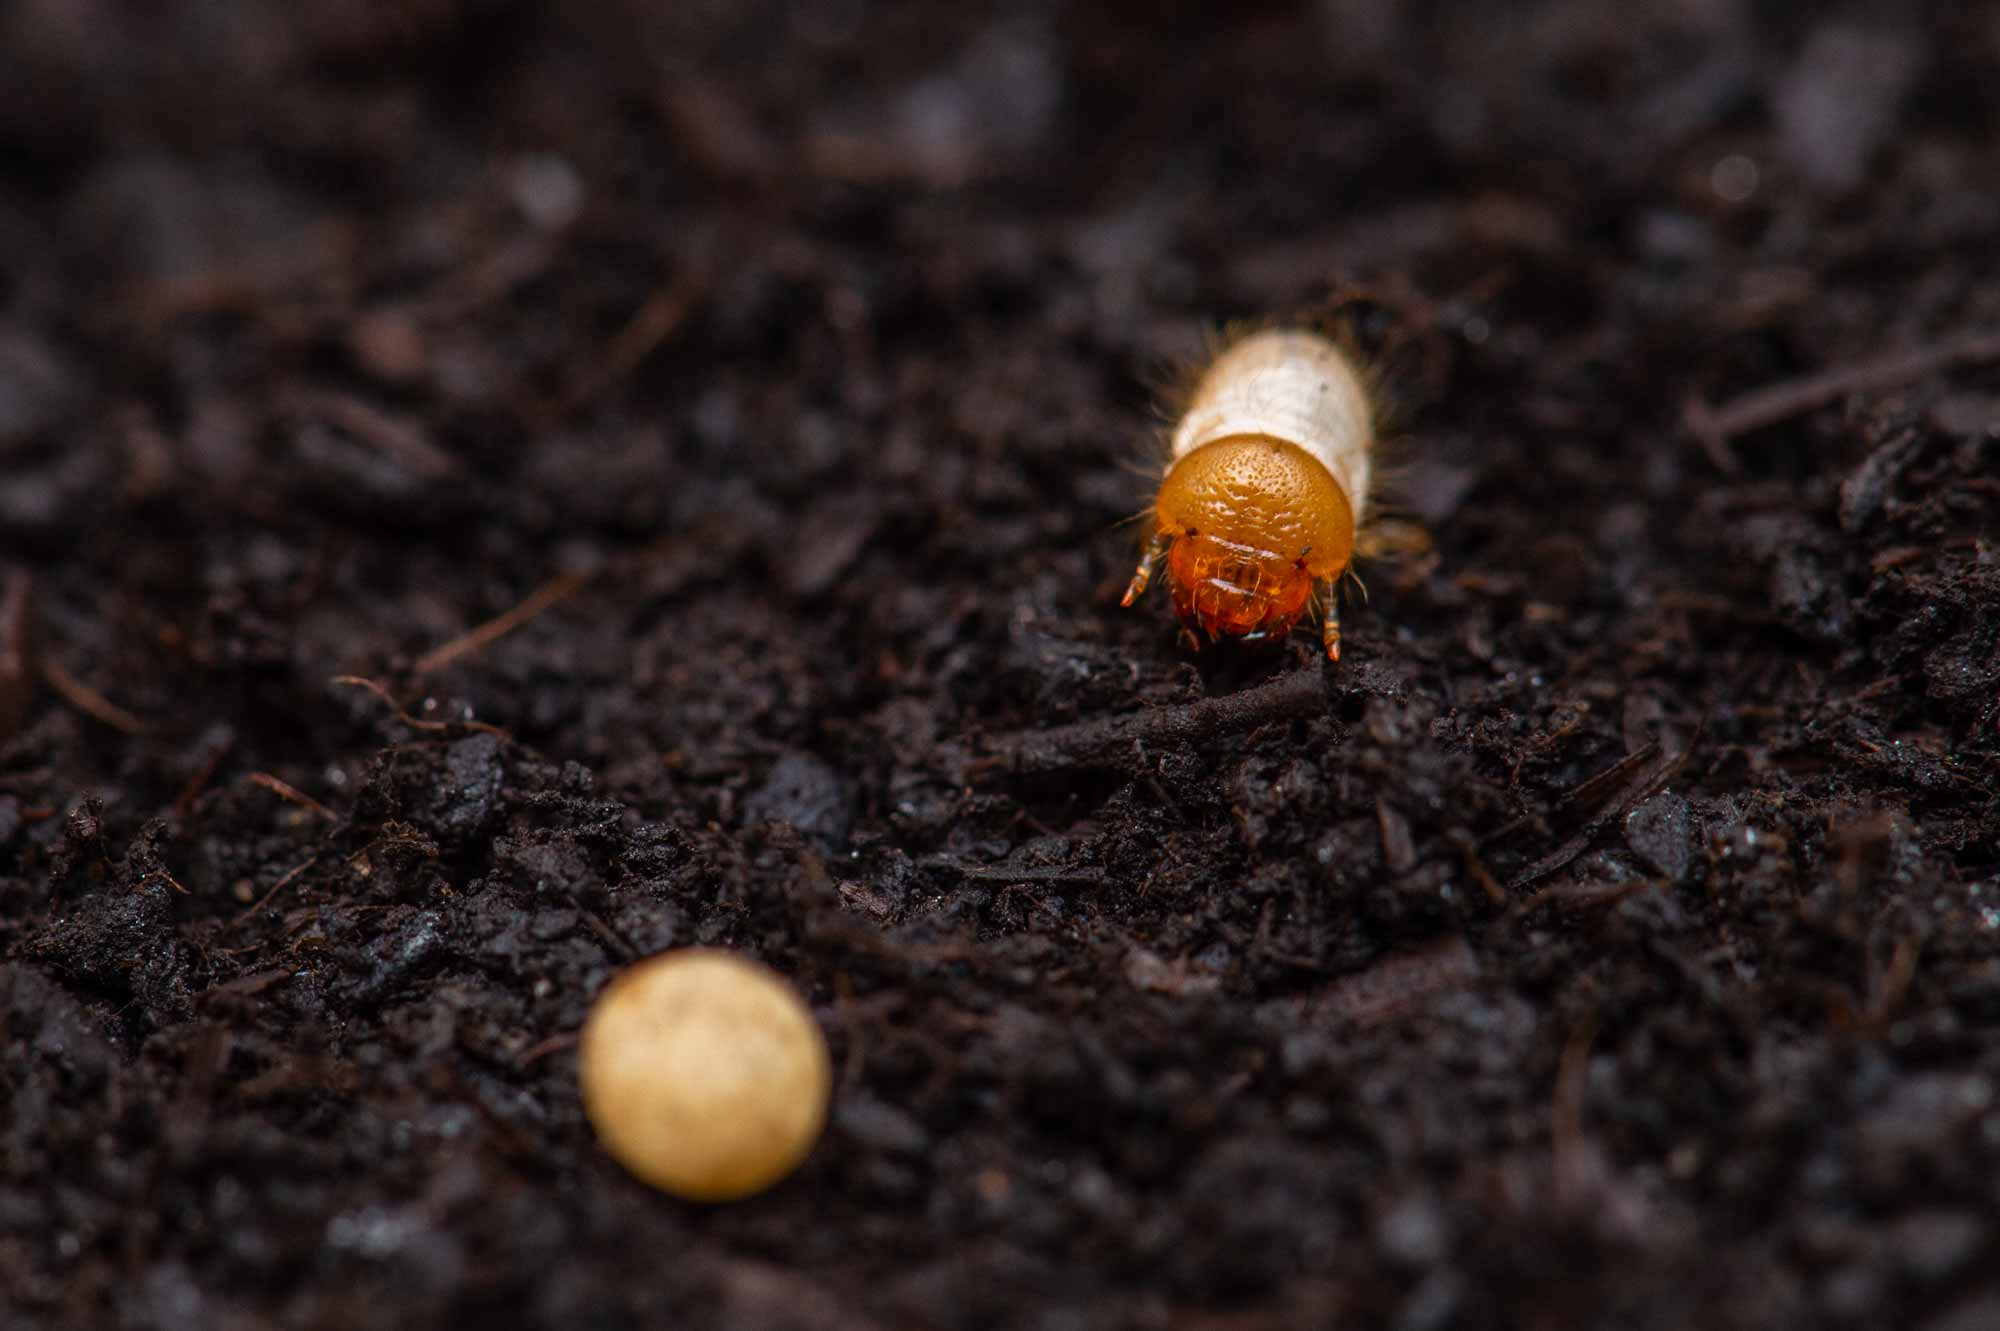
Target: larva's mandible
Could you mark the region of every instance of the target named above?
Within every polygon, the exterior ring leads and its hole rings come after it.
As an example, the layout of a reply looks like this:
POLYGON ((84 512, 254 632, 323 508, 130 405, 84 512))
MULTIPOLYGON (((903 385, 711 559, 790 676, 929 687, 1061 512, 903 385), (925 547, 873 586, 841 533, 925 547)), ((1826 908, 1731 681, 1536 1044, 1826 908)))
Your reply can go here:
POLYGON ((1171 438, 1171 457, 1153 507, 1154 532, 1122 601, 1128 607, 1143 593, 1163 558, 1174 608, 1184 626, 1215 639, 1283 637, 1302 616, 1316 586, 1324 606, 1323 642, 1329 659, 1340 658, 1337 581, 1349 566, 1369 487, 1374 436, 1371 407, 1362 379, 1337 346, 1315 333, 1290 330, 1258 333, 1230 347, 1203 372, 1171 438))

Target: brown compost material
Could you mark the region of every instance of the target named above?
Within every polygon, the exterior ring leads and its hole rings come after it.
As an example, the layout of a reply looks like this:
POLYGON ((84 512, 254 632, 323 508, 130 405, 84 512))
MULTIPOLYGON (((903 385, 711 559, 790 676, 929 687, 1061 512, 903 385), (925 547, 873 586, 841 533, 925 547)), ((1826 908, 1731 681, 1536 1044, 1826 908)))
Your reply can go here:
POLYGON ((1108 5, 444 0, 316 5, 23 0, 0 9, 0 1325, 10 1328, 699 1327, 753 1329, 2000 1327, 2000 62, 1995 5, 1678 3, 1108 5), (1331 319, 1371 358, 1389 406, 1388 508, 1430 542, 1364 565, 1336 667, 1304 632, 1277 650, 1184 654, 1161 595, 1120 612, 1162 394, 1226 326, 1331 319), (596 1148, 578 1103, 572 1041, 592 995, 631 959, 691 943, 741 949, 794 980, 830 1035, 837 1083, 829 1132, 799 1175, 751 1203, 704 1209, 648 1192, 596 1148))

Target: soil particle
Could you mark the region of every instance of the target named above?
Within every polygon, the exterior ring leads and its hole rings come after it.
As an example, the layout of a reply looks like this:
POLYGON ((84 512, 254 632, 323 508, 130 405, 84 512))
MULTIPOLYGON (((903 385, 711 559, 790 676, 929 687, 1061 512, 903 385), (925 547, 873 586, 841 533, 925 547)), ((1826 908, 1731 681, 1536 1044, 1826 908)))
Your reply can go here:
POLYGON ((1696 864, 1698 841, 1697 826, 1687 801, 1670 792, 1664 792, 1642 803, 1626 817, 1624 831, 1628 847, 1655 871, 1673 882, 1685 881, 1696 864))
POLYGON ((782 755, 771 767, 762 784, 747 797, 742 807, 745 818, 752 821, 774 821, 788 824, 826 854, 836 854, 845 849, 852 824, 852 813, 845 780, 832 767, 809 753, 793 752, 782 755))
POLYGON ((173 891, 157 877, 131 886, 88 894, 71 911, 49 918, 31 945, 30 956, 52 967, 67 980, 117 1004, 141 1032, 166 1026, 191 1014, 192 1000, 188 988, 188 963, 173 929, 173 891))

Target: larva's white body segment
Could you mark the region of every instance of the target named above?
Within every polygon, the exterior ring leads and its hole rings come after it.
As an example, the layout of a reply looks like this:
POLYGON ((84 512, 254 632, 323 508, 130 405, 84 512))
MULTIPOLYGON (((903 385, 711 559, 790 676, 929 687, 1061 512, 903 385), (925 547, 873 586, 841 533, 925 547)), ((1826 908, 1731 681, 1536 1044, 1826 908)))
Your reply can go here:
POLYGON ((1205 370, 1172 436, 1171 455, 1174 462, 1207 443, 1236 436, 1265 436, 1297 445, 1323 464, 1344 491, 1358 525, 1369 490, 1373 433, 1372 413, 1362 380, 1333 342, 1313 333, 1288 330, 1257 333, 1232 346, 1205 370))

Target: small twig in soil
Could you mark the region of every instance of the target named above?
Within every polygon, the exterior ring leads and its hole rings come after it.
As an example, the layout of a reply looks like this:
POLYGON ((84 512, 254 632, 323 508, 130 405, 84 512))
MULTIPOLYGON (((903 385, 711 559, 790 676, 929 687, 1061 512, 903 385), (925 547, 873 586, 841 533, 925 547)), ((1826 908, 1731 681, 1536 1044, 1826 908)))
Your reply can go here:
POLYGON ((941 858, 926 862, 926 867, 934 867, 974 881, 991 881, 1006 884, 1027 884, 1045 882, 1079 884, 1089 886, 1101 886, 1105 881, 1103 870, 1093 867, 1046 866, 1026 869, 1011 869, 1004 865, 979 865, 941 858))
POLYGON ((288 966, 280 966, 259 972, 254 972, 211 987, 195 995, 195 1002, 199 1005, 224 997, 252 997, 296 976, 296 968, 288 966))
POLYGON ((562 415, 598 396, 609 386, 639 366, 686 320, 696 307, 705 287, 695 268, 691 268, 654 290, 606 345, 596 360, 584 368, 555 404, 554 414, 562 415))
POLYGON ((1426 999, 1466 987, 1478 979, 1480 964, 1463 937, 1453 936, 1418 951, 1384 958, 1363 971, 1333 981, 1313 1007, 1336 1015, 1361 1028, 1370 1028, 1405 1012, 1426 999))
POLYGON ((1903 1001, 1915 976, 1921 942, 1915 935, 1907 935, 1897 942, 1886 969, 1872 989, 1870 1000, 1863 1014, 1865 1028, 1878 1033, 1886 1030, 1894 1014, 1903 1001))
POLYGON ((393 457, 413 474, 432 480, 447 480, 459 474, 463 467, 457 457, 431 442, 417 425, 343 392, 294 392, 287 399, 300 414, 322 417, 356 439, 393 457))
POLYGON ((844 970, 837 970, 832 977, 831 985, 834 995, 835 1024, 847 1035, 838 1084, 842 1092, 852 1091, 859 1083, 865 1064, 868 1044, 867 1027, 871 1021, 880 1021, 887 1012, 905 1001, 905 996, 900 991, 890 990, 873 996, 868 1003, 857 1000, 852 980, 844 970))
MULTIPOLYGON (((1585 779, 1558 797, 1551 814, 1558 817, 1588 810, 1606 798, 1636 769, 1656 756, 1661 748, 1657 741, 1651 741, 1601 771, 1585 779)), ((1546 834, 1550 831, 1548 822, 1538 815, 1523 814, 1482 837, 1474 844, 1484 846, 1504 842, 1518 832, 1531 828, 1546 834)))
POLYGON ((637 960, 643 953, 633 942, 594 911, 585 906, 573 891, 566 895, 588 927, 604 943, 608 950, 628 963, 637 960))
POLYGON ((1960 336, 1926 347, 1803 375, 1748 392, 1714 408, 1697 396, 1685 404, 1683 422, 1719 468, 1729 474, 1739 473, 1742 465, 1728 445, 1735 438, 1829 404, 1851 394, 1890 389, 1953 366, 2000 359, 2000 331, 1960 336))
POLYGON ((1610 795, 1615 788, 1625 783, 1632 773, 1658 756, 1661 745, 1655 740, 1647 743, 1605 769, 1586 779, 1565 793, 1557 802, 1558 810, 1566 812, 1573 809, 1589 808, 1610 795))
POLYGON ((73 707, 100 722, 129 736, 136 736, 147 732, 148 724, 132 713, 119 706, 71 674, 53 659, 42 662, 43 678, 54 691, 73 707))
MULTIPOLYGON (((1706 728, 1706 718, 1682 752, 1666 755, 1628 784, 1619 797, 1558 848, 1515 875, 1506 886, 1510 893, 1565 867, 1591 845, 1606 826, 1661 789, 1680 770, 1699 743, 1706 728)), ((1658 750, 1657 744, 1649 744, 1606 771, 1584 781, 1561 802, 1568 805, 1581 792, 1588 791, 1587 799, 1596 799, 1607 776, 1629 773, 1637 761, 1658 750)), ((1523 905, 1540 904, 1535 900, 1523 905)))
POLYGON ((1379 796, 1375 805, 1378 833, 1385 867, 1393 874, 1400 876, 1415 866, 1417 858, 1409 822, 1400 812, 1379 796))
POLYGON ((1545 885, 1523 900, 1498 923, 1503 926, 1523 920, 1546 905, 1557 904, 1575 909, 1601 909, 1656 889, 1656 884, 1650 880, 1641 878, 1601 887, 1579 886, 1573 882, 1559 882, 1545 885))
POLYGON ((435 672, 472 653, 481 650, 569 597, 586 585, 594 575, 594 570, 562 574, 548 581, 512 608, 425 654, 414 664, 413 675, 420 677, 435 672))
POLYGON ((18 571, 9 573, 0 589, 0 740, 10 736, 25 717, 33 698, 35 666, 35 642, 32 579, 28 573, 18 571))
POLYGON ((575 1046, 580 1038, 577 1032, 565 1032, 550 1036, 532 1046, 521 1054, 516 1061, 517 1070, 524 1070, 546 1056, 575 1046))
POLYGON ((233 746, 233 740, 224 740, 210 745, 206 756, 201 765, 184 786, 174 803, 173 810, 175 819, 185 819, 193 809, 194 805, 233 746))
POLYGON ((510 739, 508 732, 497 726, 475 721, 431 721, 416 717, 398 704, 384 686, 377 682, 360 676, 340 675, 331 678, 333 684, 365 689, 389 706, 403 724, 420 731, 441 732, 459 728, 488 733, 502 739, 510 739))
POLYGON ((1165 746, 1202 741, 1219 735, 1249 730, 1266 723, 1314 715, 1324 710, 1326 684, 1320 670, 1306 669, 1288 673, 1262 685, 1229 695, 1048 729, 994 737, 988 741, 990 753, 964 763, 968 775, 982 776, 995 771, 1023 774, 1062 771, 1096 766, 1137 767, 1138 746, 1165 746))
POLYGON ((1555 1192, 1559 1202, 1566 1207, 1577 1205, 1590 1188, 1592 1171, 1583 1136, 1582 1117, 1589 1049, 1596 1033, 1597 1019, 1593 1013, 1571 1034, 1561 1054, 1551 1103, 1551 1145, 1555 1192))
POLYGON ((1715 957, 1714 951, 1697 959, 1665 939, 1655 938, 1648 941, 1646 950, 1671 969, 1676 979, 1705 1004, 1729 1021, 1745 1048, 1754 1048, 1763 1037, 1760 1031, 1760 1015, 1745 1002, 1736 1000, 1706 964, 1715 957))
POLYGON ((981 962, 990 959, 985 951, 964 940, 952 940, 930 943, 904 943, 848 918, 835 910, 809 919, 807 938, 813 945, 842 949, 849 959, 864 958, 900 968, 905 978, 914 979, 920 971, 946 965, 963 965, 978 973, 981 962))
POLYGON ((232 923, 232 927, 239 926, 256 914, 283 889, 316 864, 319 856, 315 854, 291 870, 287 871, 263 896, 236 916, 232 923))
POLYGON ((307 810, 329 821, 338 821, 338 815, 328 807, 271 774, 259 771, 251 773, 244 778, 247 782, 261 786, 284 800, 307 810))
POLYGON ((1493 875, 1478 853, 1477 841, 1465 829, 1452 829, 1446 833, 1446 838, 1459 850, 1466 871, 1494 905, 1504 906, 1508 899, 1506 891, 1493 875))

